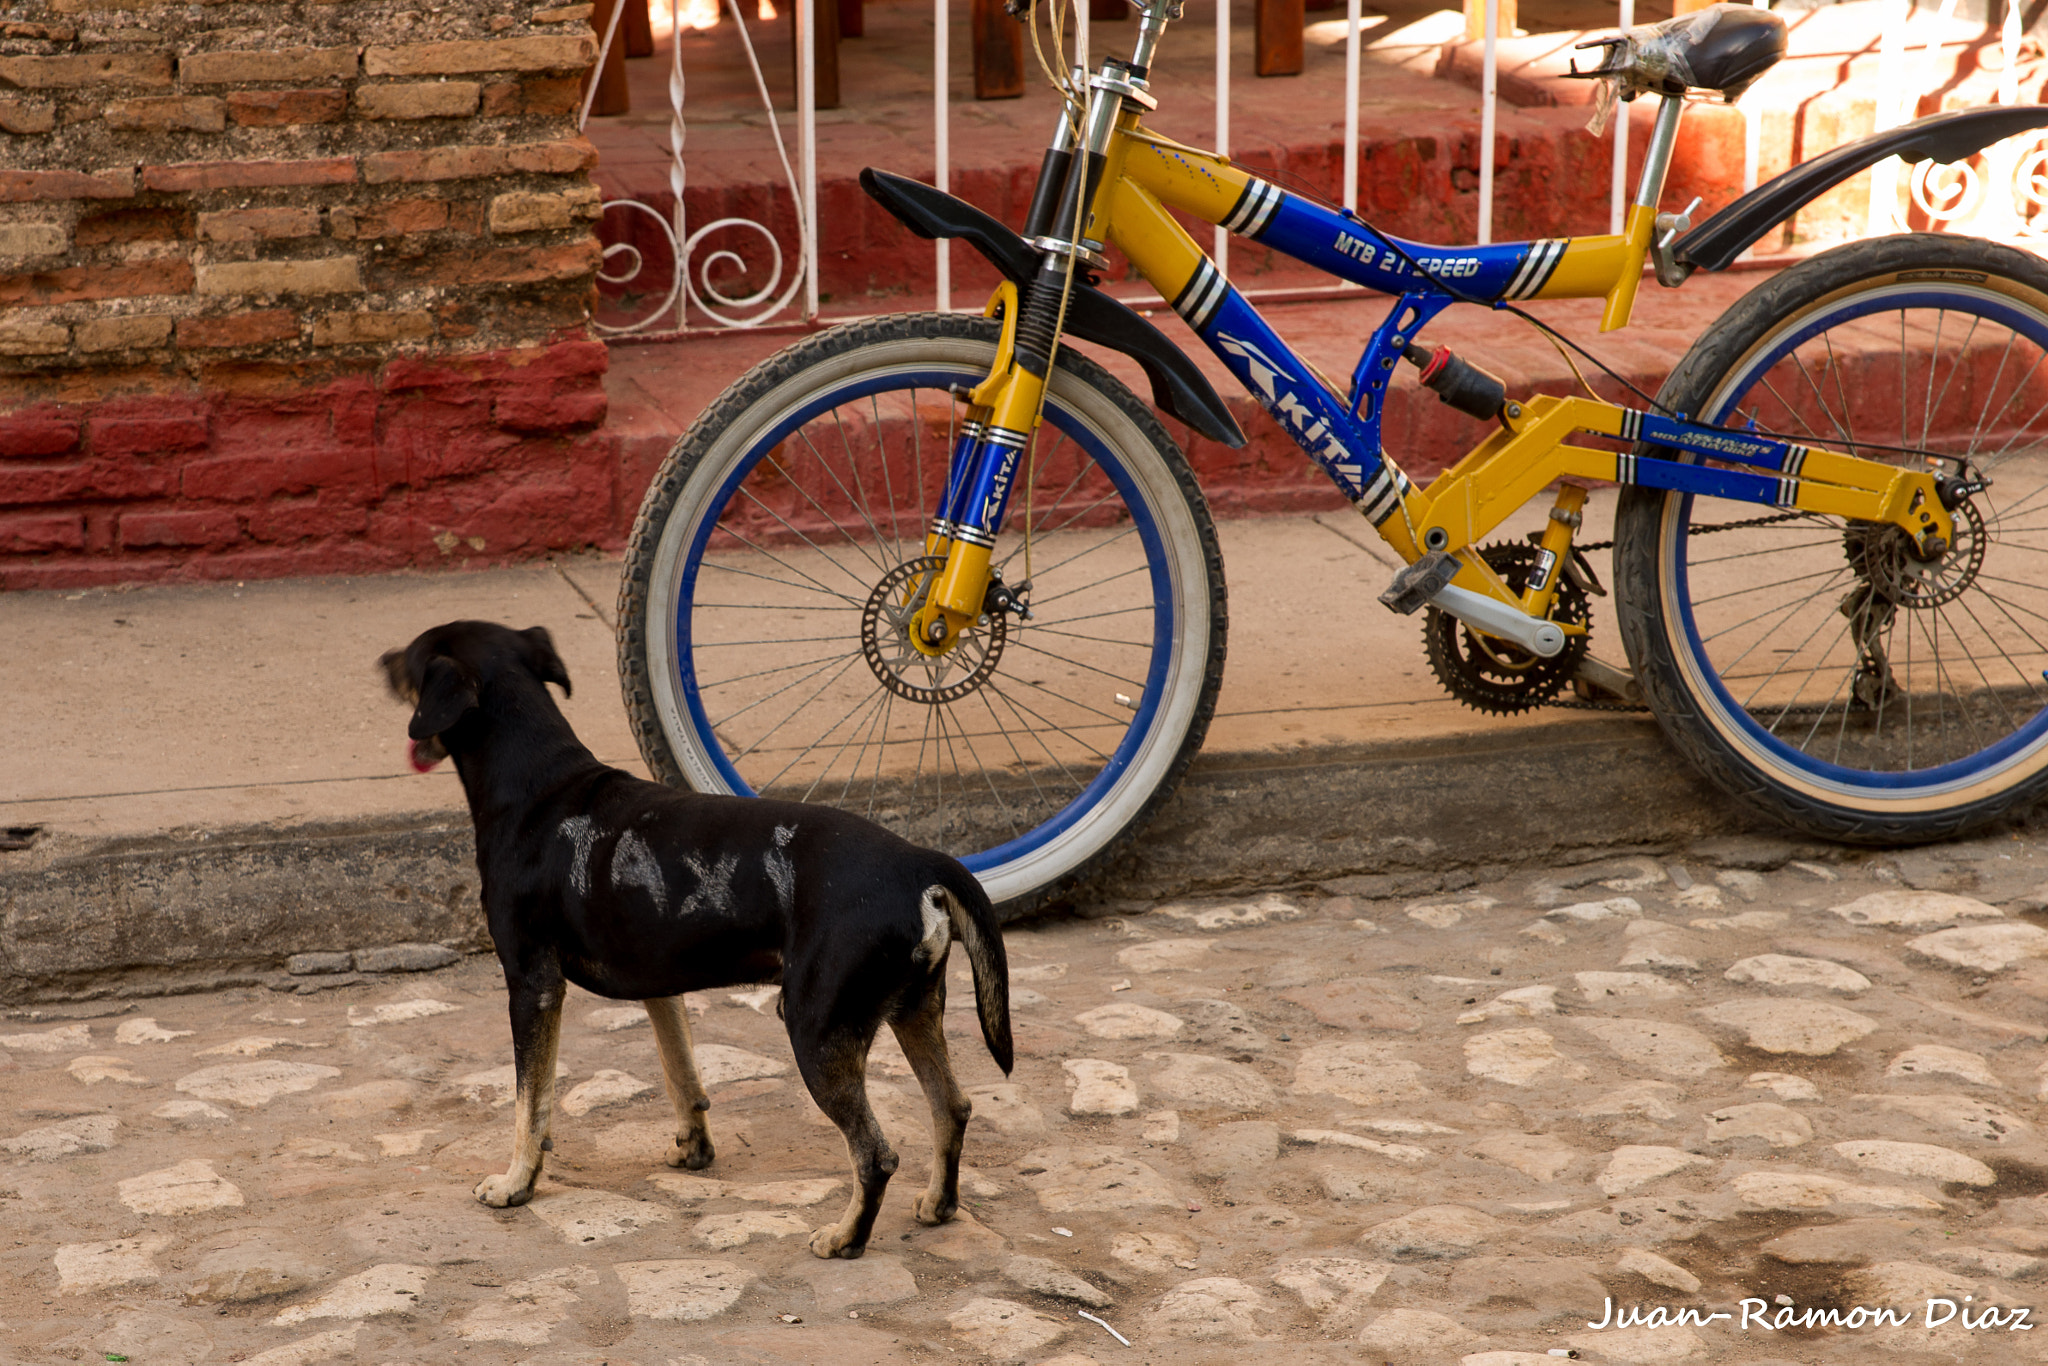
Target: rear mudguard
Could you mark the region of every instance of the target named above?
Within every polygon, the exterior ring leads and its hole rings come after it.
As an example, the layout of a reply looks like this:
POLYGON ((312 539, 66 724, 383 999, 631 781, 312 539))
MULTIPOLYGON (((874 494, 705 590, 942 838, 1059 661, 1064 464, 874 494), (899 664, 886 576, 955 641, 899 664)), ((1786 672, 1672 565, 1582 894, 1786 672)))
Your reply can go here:
POLYGON ((2017 105, 1968 109, 1932 115, 1836 148, 1757 187, 1677 239, 1674 254, 1679 263, 1711 271, 1722 270, 1765 233, 1833 186, 1890 155, 1897 155, 1908 162, 1929 161, 1944 163, 1960 161, 1996 141, 2048 124, 2048 105, 2017 105))
MULTIPOLYGON (((1193 362, 1158 329, 1124 305, 1076 277, 1068 304, 1064 330, 1068 335, 1124 353, 1139 363, 1151 382, 1155 404, 1203 436, 1235 449, 1246 445, 1246 437, 1212 385, 1193 362)), ((968 242, 1023 291, 1039 274, 1041 255, 1000 221, 952 196, 920 182, 867 167, 860 174, 862 188, 917 236, 927 239, 955 238, 968 242)))

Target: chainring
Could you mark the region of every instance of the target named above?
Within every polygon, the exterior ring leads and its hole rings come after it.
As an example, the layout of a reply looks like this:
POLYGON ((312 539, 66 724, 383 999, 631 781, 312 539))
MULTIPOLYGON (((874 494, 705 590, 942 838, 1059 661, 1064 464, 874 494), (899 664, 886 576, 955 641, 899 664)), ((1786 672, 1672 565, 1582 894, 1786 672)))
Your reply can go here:
MULTIPOLYGON (((1456 618, 1433 607, 1426 608, 1423 628, 1425 649, 1432 672, 1449 695, 1475 710, 1495 714, 1518 714, 1553 701, 1571 680, 1588 650, 1590 632, 1567 635, 1564 650, 1546 660, 1508 642, 1473 630, 1456 618)), ((1517 594, 1525 589, 1541 554, 1535 545, 1511 542, 1479 547, 1480 558, 1517 594)), ((1591 616, 1588 595, 1560 566, 1549 619, 1561 625, 1587 625, 1591 616)))

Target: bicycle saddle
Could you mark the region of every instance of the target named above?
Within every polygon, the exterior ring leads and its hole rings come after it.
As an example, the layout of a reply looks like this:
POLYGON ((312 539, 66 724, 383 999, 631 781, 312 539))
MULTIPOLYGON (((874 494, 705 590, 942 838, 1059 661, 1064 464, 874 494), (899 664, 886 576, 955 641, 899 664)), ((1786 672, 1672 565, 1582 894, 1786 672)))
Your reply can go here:
POLYGON ((1715 91, 1731 103, 1785 54, 1787 43, 1785 24, 1779 16, 1747 5, 1720 3, 1703 10, 1627 30, 1617 35, 1578 44, 1578 48, 1602 48, 1600 66, 1583 72, 1574 67, 1568 74, 1580 78, 1613 78, 1625 99, 1640 93, 1680 95, 1691 89, 1715 91))

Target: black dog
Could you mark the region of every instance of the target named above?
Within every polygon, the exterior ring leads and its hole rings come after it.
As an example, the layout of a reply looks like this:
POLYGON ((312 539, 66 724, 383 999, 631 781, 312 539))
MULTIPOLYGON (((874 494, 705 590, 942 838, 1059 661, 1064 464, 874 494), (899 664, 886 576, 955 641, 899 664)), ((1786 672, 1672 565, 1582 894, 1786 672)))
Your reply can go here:
POLYGON ((1005 951, 988 897, 970 872, 950 856, 915 846, 864 820, 823 806, 683 793, 603 765, 579 742, 544 684, 571 685, 547 631, 462 620, 430 630, 380 659, 394 693, 416 706, 409 727, 415 768, 453 756, 473 815, 482 904, 509 988, 518 1100, 512 1166, 475 1188, 480 1201, 499 1208, 528 1201, 548 1147, 564 978, 606 998, 642 1000, 651 1018, 679 1128, 668 1164, 700 1170, 713 1160, 705 1092, 693 1063, 683 992, 779 980, 783 1016, 800 1073, 817 1105, 845 1134, 858 1187, 841 1220, 814 1233, 810 1249, 821 1257, 861 1255, 896 1162, 865 1095, 865 1060, 881 1022, 891 1025, 931 1105, 935 1154, 929 1185, 913 1207, 921 1223, 940 1224, 955 1215, 963 1131, 972 1108, 953 1077, 942 1028, 947 954, 957 936, 972 967, 983 1040, 1006 1074, 1013 1064, 1005 951))

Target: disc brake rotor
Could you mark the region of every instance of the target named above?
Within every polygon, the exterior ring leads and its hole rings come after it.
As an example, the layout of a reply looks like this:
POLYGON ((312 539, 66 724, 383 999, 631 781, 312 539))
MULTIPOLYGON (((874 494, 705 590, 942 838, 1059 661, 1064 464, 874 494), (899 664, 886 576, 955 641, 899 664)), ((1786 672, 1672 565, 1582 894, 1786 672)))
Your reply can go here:
POLYGON ((906 561, 885 575, 872 591, 861 613, 861 642, 863 655, 878 680, 893 694, 913 702, 934 705, 955 701, 974 692, 992 675, 1001 656, 1007 633, 1007 613, 997 611, 984 614, 974 627, 959 634, 952 649, 939 656, 925 655, 912 644, 909 633, 914 616, 924 606, 931 586, 947 562, 942 556, 923 556, 906 561))
POLYGON ((1854 523, 1844 529, 1844 552, 1859 580, 1881 599, 1900 608, 1925 609, 1940 606, 1956 599, 1974 583, 1980 571, 1986 548, 1983 517, 1972 500, 1963 499, 1953 511, 1955 545, 1936 560, 1922 561, 1912 553, 1910 539, 1903 530, 1890 524, 1854 523))
MULTIPOLYGON (((1476 631, 1448 613, 1430 607, 1425 611, 1424 642, 1431 669, 1445 690, 1464 705, 1493 714, 1516 714, 1553 700, 1575 674, 1588 649, 1590 633, 1568 635, 1563 651, 1547 660, 1505 640, 1476 631)), ((1525 590, 1541 552, 1533 545, 1510 542, 1481 547, 1478 553, 1515 593, 1525 590)), ((1588 595, 1566 574, 1560 563, 1549 619, 1562 625, 1585 625, 1590 619, 1588 595)))

